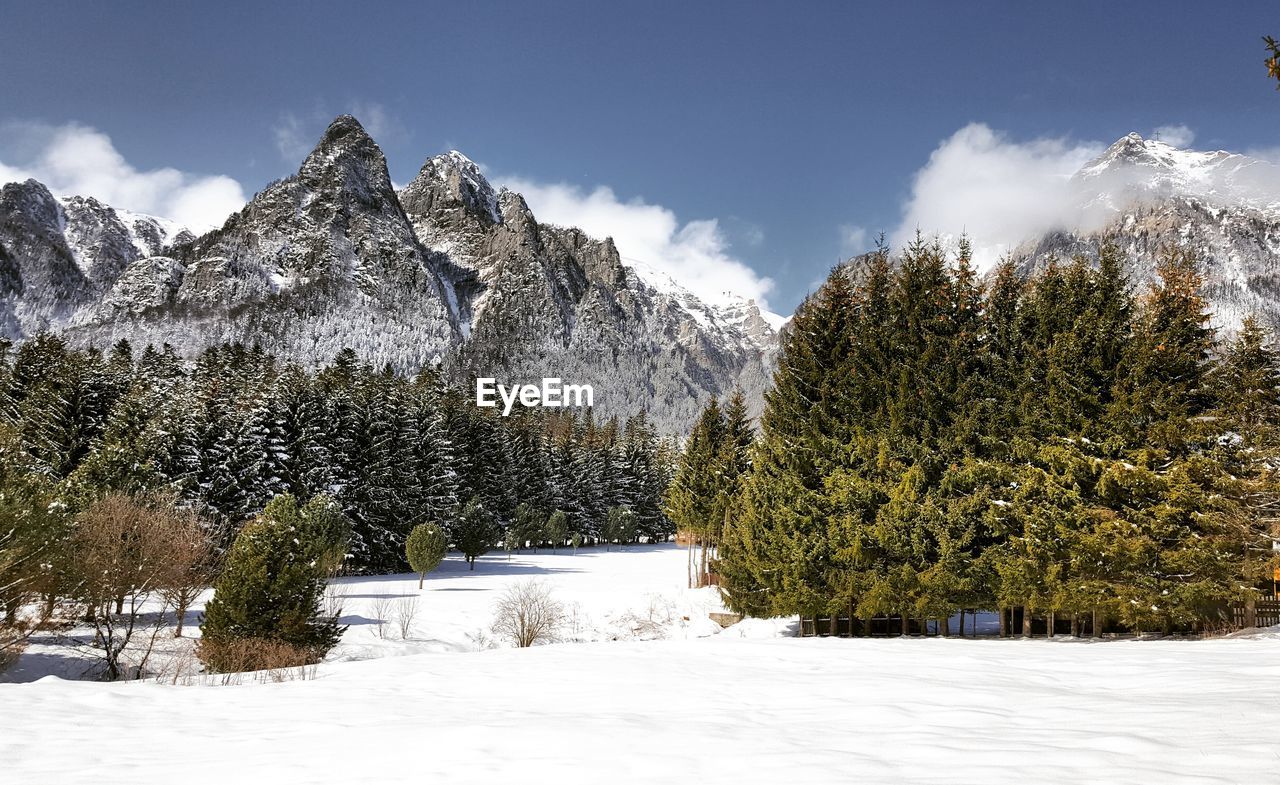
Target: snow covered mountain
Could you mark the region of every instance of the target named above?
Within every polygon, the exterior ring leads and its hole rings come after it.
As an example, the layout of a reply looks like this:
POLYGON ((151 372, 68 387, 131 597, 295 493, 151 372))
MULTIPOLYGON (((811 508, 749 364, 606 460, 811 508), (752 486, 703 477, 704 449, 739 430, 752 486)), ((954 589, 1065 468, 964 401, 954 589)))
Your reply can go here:
POLYGON ((670 429, 684 429, 709 395, 722 395, 739 386, 758 408, 767 384, 777 346, 777 331, 748 321, 763 318, 754 304, 738 304, 740 314, 707 308, 682 286, 624 265, 611 239, 595 239, 578 230, 539 223, 520 194, 505 190, 496 193, 475 164, 457 151, 430 158, 399 197, 418 239, 447 274, 463 338, 456 365, 462 377, 493 376, 533 381, 549 375, 591 384, 606 413, 648 409, 656 421, 670 429))
POLYGON ((1078 202, 1076 215, 1064 216, 1063 228, 1026 241, 1014 254, 1027 270, 1042 267, 1050 258, 1069 259, 1078 253, 1095 258, 1104 238, 1115 240, 1126 257, 1133 283, 1140 287, 1153 278, 1155 264, 1162 250, 1174 246, 1196 250, 1205 278, 1204 292, 1213 307, 1215 325, 1231 330, 1251 311, 1274 327, 1280 327, 1280 167, 1266 161, 1239 154, 1185 150, 1131 133, 1116 142, 1073 176, 1078 202))
POLYGON ((342 348, 351 347, 369 362, 411 373, 433 364, 465 386, 477 375, 532 382, 550 375, 594 386, 597 415, 629 415, 645 407, 662 430, 685 431, 707 398, 740 387, 758 409, 777 350, 777 318, 740 298, 709 306, 669 279, 623 265, 613 241, 538 222, 519 193, 494 190, 474 163, 456 151, 428 159, 414 181, 398 192, 393 188, 382 152, 354 117, 335 119, 296 174, 269 185, 221 227, 198 237, 162 220, 112 208, 88 197, 57 199, 38 181, 8 184, 0 194, 0 335, 19 340, 45 330, 61 332, 74 344, 105 346, 125 337, 137 346, 168 343, 187 356, 222 340, 256 343, 286 359, 311 366, 328 362, 342 348))

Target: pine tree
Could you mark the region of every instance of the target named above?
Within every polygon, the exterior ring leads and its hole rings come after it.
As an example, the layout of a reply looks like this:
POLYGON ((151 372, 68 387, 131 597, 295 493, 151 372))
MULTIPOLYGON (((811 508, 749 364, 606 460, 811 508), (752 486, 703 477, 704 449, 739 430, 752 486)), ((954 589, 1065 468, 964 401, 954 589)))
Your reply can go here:
MULTIPOLYGON (((761 423, 762 433, 737 510, 731 514, 719 566, 726 603, 736 611, 753 614, 813 614, 828 606, 833 552, 826 531, 831 516, 823 480, 832 465, 832 446, 826 435, 842 431, 843 388, 840 371, 849 352, 857 315, 857 296, 846 271, 837 268, 819 291, 798 309, 786 334, 772 388, 766 395, 766 406, 761 423)), ((671 486, 680 488, 679 473, 671 486)))
POLYGON ((552 546, 553 553, 558 546, 564 544, 566 540, 570 537, 569 527, 567 517, 563 511, 559 510, 554 510, 547 520, 546 527, 547 536, 552 546))
POLYGON ((406 558, 411 568, 420 575, 419 590, 423 588, 426 573, 433 571, 443 560, 447 551, 447 536, 441 528, 432 523, 424 523, 416 526, 406 540, 406 558))
POLYGON ((275 498, 258 517, 243 527, 230 550, 223 570, 214 585, 214 595, 206 607, 198 653, 208 669, 217 672, 240 666, 234 644, 248 640, 281 642, 305 653, 307 662, 318 662, 339 639, 345 628, 339 625, 336 616, 325 615, 323 604, 326 576, 345 547, 350 524, 328 497, 317 496, 301 508, 290 494, 275 498))
POLYGON ((469 569, 474 570, 476 558, 491 550, 501 533, 501 529, 492 513, 485 508, 478 498, 473 497, 458 512, 452 533, 453 542, 463 554, 469 565, 469 569))

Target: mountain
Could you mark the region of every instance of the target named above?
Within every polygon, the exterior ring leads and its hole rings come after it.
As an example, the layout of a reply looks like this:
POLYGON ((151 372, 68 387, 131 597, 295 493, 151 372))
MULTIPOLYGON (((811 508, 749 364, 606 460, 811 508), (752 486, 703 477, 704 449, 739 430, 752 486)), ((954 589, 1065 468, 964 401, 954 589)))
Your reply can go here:
POLYGON ((162 219, 112 209, 94 199, 74 196, 58 200, 44 185, 32 179, 19 183, 9 183, 0 188, 0 334, 17 337, 56 328, 68 321, 81 307, 102 296, 131 262, 161 253, 170 242, 190 239, 190 234, 162 219))
POLYGON ((1204 293, 1213 308, 1215 325, 1231 331, 1251 312, 1273 327, 1280 327, 1280 166, 1255 158, 1223 151, 1205 152, 1179 149, 1166 143, 1131 133, 1117 141, 1098 157, 1081 168, 1072 178, 1077 204, 1060 229, 1026 241, 1013 254, 1027 271, 1045 266, 1051 258, 1067 259, 1079 254, 1095 259, 1104 238, 1111 238, 1124 254, 1133 283, 1140 287, 1153 279, 1156 262, 1164 249, 1176 246, 1195 250, 1205 277, 1204 293))
POLYGON ((666 433, 684 433, 708 398, 741 388, 758 411, 777 348, 777 319, 750 301, 732 298, 710 306, 664 276, 624 265, 612 240, 590 237, 579 230, 539 223, 520 194, 492 188, 476 164, 457 151, 429 158, 410 184, 396 192, 380 149, 353 117, 337 117, 295 174, 269 185, 219 228, 198 237, 152 217, 134 215, 80 196, 58 200, 36 181, 6 185, 0 196, 0 332, 17 341, 44 330, 60 332, 73 344, 105 346, 125 338, 136 346, 169 343, 187 357, 224 340, 255 343, 285 359, 309 366, 327 363, 346 346, 369 362, 411 374, 431 365, 467 389, 477 376, 492 376, 507 384, 553 377, 594 386, 596 416, 628 416, 644 408, 666 433))

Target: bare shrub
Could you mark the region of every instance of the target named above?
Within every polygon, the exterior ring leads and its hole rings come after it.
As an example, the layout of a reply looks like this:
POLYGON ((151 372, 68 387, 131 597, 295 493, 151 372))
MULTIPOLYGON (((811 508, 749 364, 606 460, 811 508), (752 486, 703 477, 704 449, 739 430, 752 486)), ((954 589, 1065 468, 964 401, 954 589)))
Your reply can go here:
POLYGON ((477 652, 495 648, 494 642, 483 629, 478 629, 473 633, 466 633, 467 638, 477 652))
POLYGON ((211 585, 217 570, 216 533, 211 523, 199 516, 194 510, 175 508, 168 511, 169 523, 166 541, 168 552, 168 566, 159 592, 167 605, 171 607, 176 617, 175 637, 182 637, 186 613, 202 592, 211 585))
POLYGON ((549 585, 537 580, 529 580, 508 585, 495 606, 495 617, 491 627, 492 632, 500 639, 522 648, 554 641, 564 621, 564 607, 553 597, 549 585))
POLYGON ((371 606, 371 612, 374 617, 373 622, 375 626, 377 635, 381 639, 387 639, 387 627, 392 615, 393 603, 391 598, 384 596, 380 596, 373 599, 371 606))
POLYGON ((331 618, 339 618, 342 614, 348 591, 345 584, 337 583, 330 580, 326 585, 322 605, 324 615, 331 618))
POLYGON ((586 629, 587 617, 579 602, 575 601, 566 605, 565 616, 565 627, 569 640, 576 642, 583 642, 586 629))
POLYGON ((399 600, 395 612, 395 620, 400 632, 401 639, 408 640, 412 631, 418 610, 418 601, 416 597, 407 597, 399 600))
POLYGON ((116 493, 100 498, 78 516, 70 551, 77 579, 76 595, 88 608, 89 620, 95 631, 94 646, 102 652, 107 680, 115 680, 126 676, 123 655, 138 631, 150 631, 140 652, 135 652, 137 675, 142 676, 163 620, 163 608, 148 621, 142 613, 143 604, 174 582, 173 570, 176 552, 184 546, 174 544, 187 539, 189 518, 172 507, 172 499, 165 497, 142 498, 116 493))
MULTIPOLYGON (((216 642, 206 639, 200 639, 197 649, 198 656, 204 663, 216 663, 215 670, 225 676, 252 671, 264 671, 268 674, 258 680, 275 681, 290 680, 283 672, 297 668, 304 679, 306 672, 304 666, 312 666, 317 658, 315 651, 277 640, 257 638, 237 638, 216 642)), ((239 683, 234 679, 224 679, 223 684, 239 683)))
POLYGON ((196 683, 200 677, 201 664, 196 656, 194 648, 189 646, 175 651, 156 668, 150 676, 156 683, 187 686, 196 683))
POLYGON ((6 637, 0 639, 0 674, 17 662, 26 646, 27 640, 25 632, 19 629, 0 628, 0 630, 6 637), (9 639, 10 634, 13 640, 9 639))
POLYGON ((675 609, 673 604, 659 595, 650 594, 648 608, 641 612, 628 611, 617 619, 616 625, 622 629, 627 637, 637 640, 659 640, 667 637, 669 627, 675 617, 675 609))

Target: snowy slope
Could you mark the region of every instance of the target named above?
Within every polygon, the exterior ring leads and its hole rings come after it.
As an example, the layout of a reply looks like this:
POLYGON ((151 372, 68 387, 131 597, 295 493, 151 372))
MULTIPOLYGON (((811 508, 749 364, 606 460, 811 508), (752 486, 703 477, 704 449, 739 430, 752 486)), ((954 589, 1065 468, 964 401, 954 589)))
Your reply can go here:
POLYGON ((1206 152, 1181 149, 1156 139, 1145 139, 1136 133, 1130 133, 1113 144, 1101 155, 1081 168, 1073 178, 1085 198, 1104 203, 1112 209, 1121 209, 1135 199, 1154 199, 1175 196, 1192 196, 1225 206, 1243 206, 1275 213, 1280 212, 1280 167, 1263 160, 1219 150, 1206 152))
POLYGON ((1129 133, 1073 176, 1076 203, 1071 215, 1063 215, 1062 229, 1025 241, 1013 254, 1027 270, 1043 267, 1051 259, 1065 260, 1079 254, 1095 259, 1105 237, 1120 247, 1132 282, 1139 292, 1155 277, 1156 262, 1168 247, 1191 248, 1199 259, 1215 326, 1231 331, 1250 313, 1258 314, 1270 327, 1280 327, 1280 184, 1280 167, 1266 161, 1223 151, 1205 152, 1178 149, 1164 142, 1129 133))
POLYGON ((1274 734, 1280 719, 1280 630, 1221 640, 1126 642, 776 638, 786 624, 750 622, 705 638, 706 627, 670 625, 667 640, 621 640, 480 651, 466 635, 487 620, 495 590, 512 580, 539 576, 602 631, 625 609, 648 609, 655 594, 687 613, 706 610, 705 593, 684 590, 684 552, 669 546, 608 553, 489 555, 470 574, 453 558, 420 595, 413 575, 344 581, 349 629, 335 660, 365 654, 420 654, 322 665, 315 680, 216 686, 70 682, 49 678, 30 684, 0 685, 0 751, 6 781, 39 783, 232 782, 318 783, 673 782, 721 783, 866 781, 880 783, 1263 783, 1280 781, 1274 734), (411 643, 385 642, 367 622, 379 597, 419 596, 420 614, 411 643))

